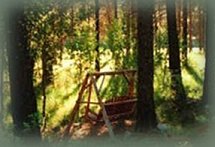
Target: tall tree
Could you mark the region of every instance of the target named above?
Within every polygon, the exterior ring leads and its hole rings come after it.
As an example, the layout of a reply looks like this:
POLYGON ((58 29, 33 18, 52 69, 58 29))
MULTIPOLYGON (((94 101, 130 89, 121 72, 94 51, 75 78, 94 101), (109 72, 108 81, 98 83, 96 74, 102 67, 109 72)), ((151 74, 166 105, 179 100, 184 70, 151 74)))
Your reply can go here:
MULTIPOLYGON (((205 76, 204 85, 203 98, 203 102, 204 106, 209 106, 209 118, 213 118, 215 113, 214 105, 215 103, 214 96, 215 98, 215 77, 214 79, 215 70, 214 63, 215 65, 215 60, 214 55, 215 57, 215 52, 214 48, 215 44, 214 40, 215 34, 215 21, 213 0, 207 0, 206 13, 206 56, 205 76)), ((209 123, 209 124, 210 131, 208 131, 208 141, 212 143, 213 141, 214 143, 213 133, 215 129, 214 123, 209 123)))
MULTIPOLYGON (((5 49, 4 41, 5 41, 3 37, 0 41, 0 48, 1 46, 0 51, 0 125, 2 125, 3 113, 3 91, 4 83, 3 85, 4 80, 3 76, 4 77, 3 73, 4 75, 4 47, 5 49)), ((0 32, 1 36, 3 36, 3 25, 4 27, 3 22, 5 22, 1 20, 3 20, 2 16, 0 16, 1 21, 0 22, 0 27, 1 31, 0 32)))
POLYGON ((4 60, 3 55, 4 57, 3 50, 1 47, 0 52, 1 57, 0 60, 1 60, 0 63, 0 125, 2 125, 3 113, 3 72, 4 74, 3 68, 4 64, 4 60))
POLYGON ((177 0, 177 10, 176 8, 177 12, 177 17, 176 15, 177 19, 177 26, 178 30, 177 28, 179 37, 181 34, 181 14, 182 4, 182 0, 177 0))
POLYGON ((42 58, 41 56, 43 63, 42 61, 43 75, 42 82, 46 84, 43 85, 46 87, 51 84, 52 84, 54 79, 53 76, 54 78, 53 72, 53 68, 54 56, 52 52, 51 52, 49 48, 51 48, 48 45, 48 43, 45 38, 44 41, 45 39, 44 44, 42 50, 42 58))
POLYGON ((125 32, 126 36, 126 56, 129 57, 131 45, 131 33, 130 35, 131 27, 131 16, 130 18, 131 14, 131 8, 130 10, 131 2, 130 0, 129 0, 127 0, 126 3, 125 18, 126 16, 125 20, 126 18, 126 34, 125 32))
POLYGON ((136 131, 148 131, 156 127, 157 123, 155 111, 155 107, 153 97, 154 90, 153 85, 153 77, 154 73, 153 60, 153 20, 154 4, 154 0, 149 1, 143 0, 138 0, 137 7, 138 16, 137 21, 137 29, 138 31, 137 36, 138 58, 137 56, 138 62, 138 73, 137 92, 137 96, 138 100, 137 102, 136 131))
POLYGON ((117 0, 114 0, 114 18, 117 19, 118 19, 118 13, 117 0))
POLYGON ((192 49, 192 41, 193 31, 192 28, 193 30, 193 25, 192 20, 193 22, 192 13, 192 0, 189 0, 189 50, 191 53, 192 49))
POLYGON ((100 60, 99 62, 100 58, 99 60, 100 56, 99 48, 100 38, 100 32, 99 21, 100 23, 99 18, 99 11, 100 7, 99 4, 99 0, 95 0, 95 22, 96 20, 95 24, 96 23, 95 27, 96 31, 96 49, 95 47, 96 54, 95 65, 95 69, 96 71, 100 71, 100 60))
POLYGON ((12 117, 14 126, 14 134, 23 137, 40 137, 40 129, 38 119, 38 115, 36 97, 34 92, 33 81, 33 74, 34 60, 28 47, 28 40, 27 35, 28 37, 27 22, 26 16, 24 13, 24 8, 19 5, 10 9, 9 24, 8 22, 9 30, 8 49, 9 71, 10 86, 11 94, 12 117))
POLYGON ((137 29, 137 13, 136 15, 137 9, 136 11, 137 2, 138 1, 134 0, 132 1, 131 2, 131 16, 130 14, 131 20, 131 38, 136 39, 137 37, 137 31, 136 33, 137 29))
POLYGON ((171 74, 171 85, 173 97, 174 97, 178 100, 184 100, 186 99, 186 95, 182 80, 181 70, 180 61, 179 42, 177 30, 176 21, 175 1, 176 0, 167 0, 167 17, 168 33, 169 51, 169 67, 171 74))
MULTIPOLYGON (((49 85, 52 80, 51 74, 49 74, 49 68, 53 69, 52 68, 52 64, 51 64, 47 61, 50 61, 47 59, 51 59, 49 54, 48 49, 47 41, 45 39, 44 44, 42 50, 42 56, 41 54, 42 64, 42 74, 41 89, 43 98, 42 107, 43 124, 42 132, 43 131, 44 131, 46 127, 46 98, 47 100, 46 93, 46 89, 48 85, 49 85), (47 64, 48 62, 49 64, 47 64)), ((53 73, 52 71, 51 69, 51 73, 53 73)))
POLYGON ((183 34, 182 45, 182 59, 186 66, 187 62, 187 53, 188 49, 187 51, 188 45, 187 41, 188 29, 187 19, 188 17, 188 12, 187 10, 188 4, 187 0, 183 0, 183 30, 182 34, 183 32, 182 36, 183 34))
POLYGON ((213 11, 213 5, 211 6, 212 3, 214 3, 210 0, 208 0, 206 6, 206 44, 206 60, 205 75, 203 97, 203 101, 204 105, 213 104, 210 102, 213 102, 214 104, 213 98, 215 90, 214 81, 214 76, 215 70, 214 66, 215 60, 214 55, 215 57, 215 52, 214 48, 215 44, 214 40, 215 34, 215 19, 213 11))
POLYGON ((198 25, 199 33, 199 39, 198 37, 199 41, 199 48, 201 52, 203 49, 203 34, 204 26, 204 22, 203 15, 204 17, 203 13, 204 15, 203 10, 203 6, 204 4, 200 1, 198 1, 198 17, 199 21, 198 25))

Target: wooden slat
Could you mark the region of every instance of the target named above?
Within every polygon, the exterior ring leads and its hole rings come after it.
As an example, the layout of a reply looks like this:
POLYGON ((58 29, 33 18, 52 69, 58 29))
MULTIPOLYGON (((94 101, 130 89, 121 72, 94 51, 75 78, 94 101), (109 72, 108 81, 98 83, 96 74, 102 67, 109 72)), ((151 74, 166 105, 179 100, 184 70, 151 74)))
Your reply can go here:
POLYGON ((109 117, 109 119, 116 117, 118 117, 132 114, 134 112, 132 111, 128 111, 126 112, 120 113, 107 116, 109 117))
POLYGON ((125 100, 112 102, 105 103, 104 105, 107 106, 115 105, 128 103, 135 102, 138 100, 136 99, 132 99, 130 100, 125 100))
MULTIPOLYGON (((116 114, 108 115, 109 120, 111 120, 112 121, 115 117, 116 119, 120 117, 125 116, 131 115, 134 111, 135 110, 131 110, 129 111, 116 114)), ((98 121, 102 122, 102 121, 100 118, 98 121)))

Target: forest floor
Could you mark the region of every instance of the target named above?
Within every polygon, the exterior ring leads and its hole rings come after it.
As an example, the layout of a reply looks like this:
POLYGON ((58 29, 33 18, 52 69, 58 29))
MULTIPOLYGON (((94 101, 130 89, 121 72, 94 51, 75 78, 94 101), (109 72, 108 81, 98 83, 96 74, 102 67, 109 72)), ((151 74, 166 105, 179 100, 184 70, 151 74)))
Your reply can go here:
POLYGON ((97 146, 106 147, 113 147, 118 146, 116 147, 124 146, 128 147, 132 146, 151 147, 185 147, 183 146, 190 147, 199 146, 201 147, 206 145, 210 147, 209 143, 207 140, 207 135, 209 130, 208 128, 208 124, 202 124, 194 125, 189 128, 185 128, 180 130, 173 129, 168 126, 164 126, 164 130, 156 130, 152 132, 148 133, 138 133, 134 131, 134 123, 131 121, 127 121, 125 126, 123 128, 121 125, 113 124, 113 130, 115 135, 113 139, 109 136, 107 127, 104 125, 97 126, 93 126, 89 123, 85 123, 81 125, 77 124, 73 131, 71 139, 67 143, 63 142, 59 143, 59 145, 63 143, 77 147, 81 146, 82 147, 93 147, 97 146))
POLYGON ((207 123, 203 123, 193 124, 188 127, 184 128, 177 128, 177 126, 171 126, 167 124, 161 124, 160 131, 156 130, 149 133, 143 133, 145 132, 138 133, 134 131, 135 123, 136 122, 129 120, 124 121, 124 126, 122 126, 122 122, 120 123, 115 122, 112 124, 114 133, 115 134, 114 138, 110 138, 107 127, 104 125, 92 125, 89 123, 76 123, 73 127, 73 132, 71 133, 71 137, 67 140, 60 140, 54 137, 50 140, 47 138, 44 139, 41 144, 30 142, 30 144, 22 141, 18 138, 14 137, 10 132, 4 135, 1 133, 5 130, 0 130, 0 147, 11 147, 23 147, 28 146, 35 147, 39 146, 40 147, 46 146, 57 147, 98 147, 134 147, 194 147, 214 147, 214 133, 213 131, 214 129, 212 124, 211 126, 207 123))

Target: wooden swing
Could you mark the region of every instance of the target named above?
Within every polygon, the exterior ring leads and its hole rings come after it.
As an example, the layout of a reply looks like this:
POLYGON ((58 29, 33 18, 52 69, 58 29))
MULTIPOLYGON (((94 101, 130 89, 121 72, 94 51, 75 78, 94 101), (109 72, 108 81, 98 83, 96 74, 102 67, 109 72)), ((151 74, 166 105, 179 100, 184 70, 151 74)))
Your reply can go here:
POLYGON ((81 86, 76 103, 71 113, 70 117, 70 121, 66 129, 65 133, 68 134, 71 127, 74 122, 76 116, 79 112, 80 106, 81 104, 85 104, 85 113, 83 117, 86 120, 93 122, 100 122, 104 121, 106 125, 108 128, 110 137, 114 138, 114 135, 110 121, 116 120, 118 120, 116 119, 129 117, 130 115, 134 114, 135 105, 136 103, 136 99, 134 95, 135 79, 136 70, 122 70, 118 71, 100 72, 88 73, 86 76, 81 86), (127 82, 128 86, 128 90, 126 94, 126 95, 115 97, 110 99, 103 103, 100 93, 104 82, 105 76, 116 76, 114 75, 123 76, 127 82), (98 105, 100 108, 99 112, 97 113, 91 110, 90 107, 92 105, 98 105), (95 102, 91 101, 92 94, 93 88, 96 94, 97 102, 95 102), (98 89, 97 83, 99 78, 101 78, 102 76, 102 80, 100 85, 98 89), (84 93, 85 93, 88 92, 88 94, 86 98, 84 98, 84 93))

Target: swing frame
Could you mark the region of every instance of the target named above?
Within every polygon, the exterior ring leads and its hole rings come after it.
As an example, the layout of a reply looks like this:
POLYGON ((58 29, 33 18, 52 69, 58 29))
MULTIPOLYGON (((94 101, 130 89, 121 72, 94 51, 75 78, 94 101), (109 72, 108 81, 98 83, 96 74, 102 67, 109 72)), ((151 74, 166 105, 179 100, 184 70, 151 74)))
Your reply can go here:
POLYGON ((83 82, 80 89, 76 103, 73 109, 70 114, 70 120, 65 132, 67 135, 70 131, 70 129, 75 120, 75 118, 79 112, 80 106, 82 104, 86 104, 84 118, 88 120, 96 122, 101 121, 99 122, 104 121, 107 127, 108 127, 108 131, 111 138, 114 138, 114 133, 111 125, 111 121, 121 117, 123 116, 127 116, 133 113, 136 103, 137 100, 134 95, 135 95, 134 91, 135 87, 135 80, 136 70, 120 70, 116 71, 96 72, 91 73, 87 73, 83 82), (114 75, 122 76, 126 79, 128 86, 128 90, 126 95, 124 96, 117 97, 113 98, 112 99, 105 102, 103 102, 101 97, 100 94, 102 87, 104 83, 105 76, 116 76, 114 75), (99 114, 96 113, 90 109, 90 105, 93 105, 99 105, 101 109, 100 108, 99 114), (92 102, 91 99, 92 93, 93 87, 96 95, 97 101, 98 102, 92 102), (116 112, 112 111, 111 111, 115 106, 115 108, 119 107, 123 107, 125 109, 121 111, 118 111, 118 113, 114 114, 116 112), (99 87, 97 86, 97 82, 100 77, 103 77, 102 81, 99 87), (88 89, 88 92, 87 101, 84 100, 84 94, 88 89), (94 116, 94 118, 90 117, 89 113, 90 114, 94 116), (123 111, 126 109, 125 113, 123 111))

